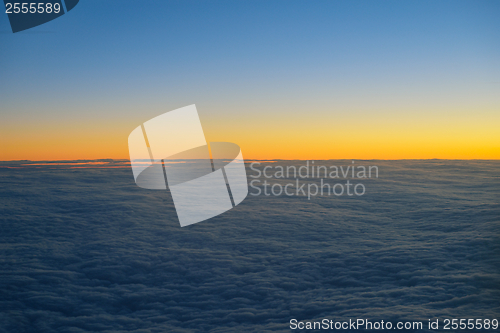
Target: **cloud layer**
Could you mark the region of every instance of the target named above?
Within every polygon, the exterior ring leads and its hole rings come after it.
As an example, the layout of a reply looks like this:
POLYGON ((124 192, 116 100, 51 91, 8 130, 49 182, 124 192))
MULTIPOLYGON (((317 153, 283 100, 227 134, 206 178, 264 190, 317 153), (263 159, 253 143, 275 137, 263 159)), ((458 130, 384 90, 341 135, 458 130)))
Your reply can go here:
MULTIPOLYGON (((233 210, 199 224, 180 228, 169 192, 140 189, 135 185, 130 168, 72 168, 62 165, 21 166, 13 162, 2 162, 0 170, 0 268, 0 332, 276 332, 289 332, 289 319, 308 320, 321 319, 344 320, 362 318, 387 321, 420 320, 426 323, 428 318, 498 318, 500 311, 500 209, 499 162, 421 161, 364 161, 365 165, 379 165, 379 178, 365 181, 366 194, 360 197, 322 197, 250 196, 233 210)), ((351 161, 324 161, 336 165, 351 161)), ((301 162, 277 161, 282 165, 301 162)))

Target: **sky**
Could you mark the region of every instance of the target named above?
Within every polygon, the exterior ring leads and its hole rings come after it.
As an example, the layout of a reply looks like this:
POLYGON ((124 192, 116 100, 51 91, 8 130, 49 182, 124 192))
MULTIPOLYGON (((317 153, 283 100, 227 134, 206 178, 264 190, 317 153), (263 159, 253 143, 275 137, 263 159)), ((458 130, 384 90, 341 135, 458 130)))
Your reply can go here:
POLYGON ((215 1, 167 1, 85 0, 59 19, 13 35, 6 14, 0 15, 0 160, 69 160, 73 159, 128 158, 127 138, 131 131, 142 123, 162 113, 196 103, 207 141, 231 141, 239 145, 245 159, 500 159, 500 3, 496 1, 215 1))

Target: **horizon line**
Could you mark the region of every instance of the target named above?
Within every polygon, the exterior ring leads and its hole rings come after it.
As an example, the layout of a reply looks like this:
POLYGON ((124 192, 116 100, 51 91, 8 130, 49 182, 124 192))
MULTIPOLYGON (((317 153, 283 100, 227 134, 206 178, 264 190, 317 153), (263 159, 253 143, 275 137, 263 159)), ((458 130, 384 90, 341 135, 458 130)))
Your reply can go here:
MULTIPOLYGON (((440 158, 402 158, 390 159, 372 158, 374 159, 366 158, 359 159, 351 158, 343 158, 321 159, 251 159, 253 158, 247 159, 243 158, 244 161, 330 161, 334 160, 369 161, 409 161, 413 160, 424 161, 434 161, 438 160, 447 161, 500 161, 500 158, 496 159, 483 159, 473 158, 469 159, 459 158, 454 159, 440 158)), ((83 161, 81 162, 90 161, 105 161, 109 162, 116 161, 123 161, 130 162, 130 159, 122 159, 102 158, 100 159, 73 159, 33 160, 24 159, 20 160, 0 160, 0 163, 7 162, 66 162, 83 161)), ((192 160, 190 159, 178 159, 181 160, 192 160)))

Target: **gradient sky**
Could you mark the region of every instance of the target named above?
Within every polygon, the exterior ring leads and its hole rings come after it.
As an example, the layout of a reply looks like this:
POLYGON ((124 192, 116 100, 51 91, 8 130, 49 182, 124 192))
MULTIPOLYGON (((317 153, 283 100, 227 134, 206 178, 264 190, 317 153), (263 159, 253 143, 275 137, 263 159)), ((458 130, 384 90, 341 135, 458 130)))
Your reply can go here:
POLYGON ((6 14, 0 14, 0 160, 40 160, 128 158, 127 137, 135 127, 154 116, 187 105, 196 104, 208 141, 227 141, 239 144, 246 159, 400 159, 413 158, 500 159, 500 1, 167 1, 83 0, 70 12, 55 20, 24 32, 12 34, 6 14))

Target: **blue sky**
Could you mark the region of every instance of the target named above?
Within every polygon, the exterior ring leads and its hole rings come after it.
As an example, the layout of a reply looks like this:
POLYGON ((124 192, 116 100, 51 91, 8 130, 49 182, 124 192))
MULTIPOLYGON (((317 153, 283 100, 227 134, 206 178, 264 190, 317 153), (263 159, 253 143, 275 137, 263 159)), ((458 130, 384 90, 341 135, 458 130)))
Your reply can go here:
POLYGON ((196 103, 202 120, 235 117, 241 122, 254 115, 284 117, 302 113, 320 117, 333 113, 349 113, 361 119, 375 112, 388 119, 399 116, 419 118, 441 112, 477 112, 493 121, 492 111, 500 104, 497 92, 500 87, 500 26, 498 22, 500 3, 496 1, 170 1, 86 1, 80 2, 74 10, 55 20, 24 32, 11 34, 6 14, 0 16, 0 62, 0 104, 2 117, 12 130, 25 122, 63 121, 110 122, 118 117, 127 124, 123 129, 125 133, 137 123, 172 109, 196 103))

